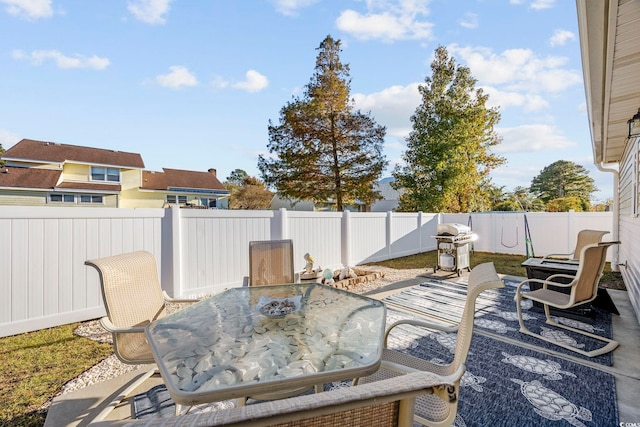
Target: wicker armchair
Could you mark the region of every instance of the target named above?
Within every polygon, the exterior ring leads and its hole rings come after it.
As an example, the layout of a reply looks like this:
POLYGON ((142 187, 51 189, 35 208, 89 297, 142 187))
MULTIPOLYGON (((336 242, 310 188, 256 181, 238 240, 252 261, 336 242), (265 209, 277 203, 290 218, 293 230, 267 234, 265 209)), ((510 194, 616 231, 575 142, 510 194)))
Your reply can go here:
POLYGON ((446 395, 425 395, 417 398, 415 404, 415 421, 427 426, 450 427, 454 422, 457 411, 460 381, 465 371, 465 363, 470 345, 473 331, 476 299, 480 293, 488 289, 504 287, 504 283, 496 273, 493 263, 484 263, 473 268, 469 276, 467 294, 465 304, 459 325, 445 326, 440 323, 433 323, 415 320, 403 320, 393 323, 387 330, 385 338, 385 348, 388 335, 398 326, 406 324, 449 332, 457 332, 454 357, 452 362, 446 365, 438 365, 417 357, 386 348, 383 351, 383 360, 381 369, 370 376, 355 380, 357 384, 377 384, 382 380, 411 372, 420 371, 428 372, 453 379, 452 384, 446 395))
MULTIPOLYGON (((198 301, 191 299, 172 299, 161 289, 155 257, 150 253, 143 250, 104 258, 85 261, 85 265, 95 268, 98 273, 107 316, 100 319, 101 325, 112 334, 115 355, 124 363, 135 365, 155 363, 151 350, 145 335, 145 326, 153 321, 166 315, 166 302, 179 303, 198 301)), ((133 390, 158 371, 154 367, 127 388, 97 419, 101 419, 133 390)))
POLYGON ((445 394, 452 385, 453 377, 443 377, 427 372, 415 372, 409 374, 362 386, 342 388, 317 394, 300 396, 230 409, 161 419, 151 419, 120 421, 105 421, 90 425, 95 427, 120 426, 140 426, 157 427, 182 425, 201 426, 227 426, 231 427, 252 426, 311 427, 315 426, 338 427, 361 427, 366 426, 385 427, 390 426, 409 427, 413 425, 414 400, 418 396, 431 393, 445 394))

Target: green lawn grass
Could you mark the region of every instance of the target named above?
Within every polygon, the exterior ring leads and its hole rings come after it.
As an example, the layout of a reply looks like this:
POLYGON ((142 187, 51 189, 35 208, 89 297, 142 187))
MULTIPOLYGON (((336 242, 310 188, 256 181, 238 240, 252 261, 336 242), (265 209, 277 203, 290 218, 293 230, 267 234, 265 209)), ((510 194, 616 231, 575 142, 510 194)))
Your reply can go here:
MULTIPOLYGON (((72 334, 77 324, 71 324, 0 339, 0 426, 42 426, 46 417, 46 410, 42 409, 47 402, 59 393, 63 385, 111 354, 112 350, 111 344, 102 344, 72 334)), ((526 270, 519 265, 527 258, 522 255, 508 255, 479 252, 473 252, 470 257, 472 267, 483 262, 493 262, 498 273, 517 276, 526 276, 526 270)), ((379 262, 374 264, 398 269, 433 268, 436 264, 437 251, 423 253, 379 262)), ((607 272, 600 283, 613 288, 615 283, 622 283, 619 273, 611 273, 607 265, 607 272)))
POLYGON ((74 378, 112 353, 111 344, 101 344, 72 334, 77 324, 71 324, 0 339, 0 403, 0 426, 43 426, 47 411, 41 408, 59 392, 64 384, 74 378))

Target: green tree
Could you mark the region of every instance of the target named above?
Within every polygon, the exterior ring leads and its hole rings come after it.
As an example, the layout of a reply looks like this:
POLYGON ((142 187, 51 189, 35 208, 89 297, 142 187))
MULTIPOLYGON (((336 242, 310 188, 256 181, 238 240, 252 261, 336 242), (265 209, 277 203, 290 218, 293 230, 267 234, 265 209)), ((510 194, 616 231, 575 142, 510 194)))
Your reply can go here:
POLYGON ((398 210, 405 211, 450 212, 470 212, 489 205, 489 192, 482 190, 488 187, 488 177, 490 170, 504 163, 505 159, 491 153, 491 148, 502 141, 493 128, 501 117, 496 108, 486 108, 488 97, 481 89, 474 88, 477 81, 472 75, 469 68, 457 65, 455 60, 449 56, 445 47, 439 46, 435 52, 435 58, 431 65, 432 77, 426 77, 425 84, 418 87, 423 100, 411 118, 413 128, 407 140, 407 148, 403 155, 405 166, 397 165, 393 172, 395 189, 403 189, 398 210))
POLYGON ((265 186, 263 182, 258 178, 249 176, 243 169, 235 169, 230 175, 224 183, 225 187, 230 191, 229 204, 229 209, 266 209, 270 207, 271 202, 273 195, 265 186))
POLYGON ((571 210, 578 212, 582 212, 589 209, 585 209, 584 200, 578 197, 574 196, 551 199, 546 205, 546 210, 549 212, 567 212, 571 210))
POLYGON ((260 155, 258 166, 267 185, 276 188, 281 197, 293 200, 311 200, 316 203, 332 202, 338 211, 342 211, 344 206, 358 200, 365 204, 371 204, 382 196, 374 188, 374 184, 379 178, 387 163, 382 151, 386 129, 375 122, 369 115, 354 110, 354 102, 349 98, 350 88, 349 66, 340 62, 340 41, 327 36, 319 46, 314 73, 302 97, 295 97, 280 110, 280 124, 274 125, 270 120, 268 129, 269 137, 268 150, 274 157, 260 155))
MULTIPOLYGON (((0 155, 2 155, 5 151, 5 150, 2 146, 2 144, 0 144, 0 155)), ((5 163, 4 160, 0 159, 0 167, 3 167, 5 163)))
POLYGON ((582 200, 583 205, 587 206, 587 211, 589 205, 591 196, 597 189, 594 184, 594 180, 588 176, 588 171, 583 167, 571 161, 559 160, 546 167, 533 179, 530 187, 530 191, 535 194, 545 203, 547 203, 552 200, 568 197, 576 197, 582 200))

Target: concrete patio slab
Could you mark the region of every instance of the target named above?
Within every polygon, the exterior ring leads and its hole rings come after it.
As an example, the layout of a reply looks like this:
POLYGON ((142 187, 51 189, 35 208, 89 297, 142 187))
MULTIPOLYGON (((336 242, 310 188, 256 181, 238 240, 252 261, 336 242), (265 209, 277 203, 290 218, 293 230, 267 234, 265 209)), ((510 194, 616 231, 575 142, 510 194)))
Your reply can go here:
MULTIPOLYGON (((640 406, 637 401, 637 397, 640 393, 640 325, 635 315, 626 291, 609 290, 609 294, 620 312, 620 316, 613 315, 614 339, 620 342, 620 346, 613 353, 614 362, 612 367, 600 365, 558 353, 553 354, 558 357, 564 357, 572 361, 609 372, 615 377, 619 416, 620 423, 640 423, 640 406)), ((138 376, 143 374, 149 369, 140 369, 117 378, 93 385, 77 391, 57 397, 48 412, 45 427, 86 426, 124 387, 138 376)), ((428 276, 440 279, 459 280, 456 276, 442 274, 420 276, 392 284, 364 294, 377 299, 380 299, 420 283, 428 276)), ((125 401, 110 414, 107 419, 117 420, 130 419, 131 409, 129 401, 125 401)), ((134 394, 145 391, 161 382, 160 377, 153 377, 145 382, 134 394)), ((516 280, 525 278, 508 277, 516 280)))

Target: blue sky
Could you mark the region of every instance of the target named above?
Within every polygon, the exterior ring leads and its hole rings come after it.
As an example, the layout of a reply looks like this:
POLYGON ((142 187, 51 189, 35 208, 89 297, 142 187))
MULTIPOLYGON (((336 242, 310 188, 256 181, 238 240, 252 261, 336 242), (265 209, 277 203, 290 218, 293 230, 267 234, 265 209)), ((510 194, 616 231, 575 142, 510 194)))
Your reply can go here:
POLYGON ((308 83, 314 71, 317 48, 327 34, 342 41, 341 61, 351 66, 351 93, 359 110, 370 112, 378 123, 387 127, 384 152, 390 164, 385 176, 400 162, 410 128, 410 117, 421 100, 417 88, 431 72, 430 65, 435 47, 443 44, 459 64, 468 66, 481 87, 490 95, 489 105, 499 107, 502 118, 496 129, 504 141, 495 151, 506 157, 509 163, 492 172, 493 182, 509 191, 518 186, 529 186, 533 177, 556 160, 570 160, 586 167, 600 191, 593 196, 596 202, 612 197, 612 175, 598 172, 593 164, 582 75, 575 2, 567 0, 245 0, 225 1, 179 0, 0 0, 0 142, 6 150, 23 138, 141 153, 147 170, 170 168, 204 171, 215 167, 222 182, 236 167, 258 177, 257 155, 267 153, 269 119, 278 124, 280 109, 308 83))

